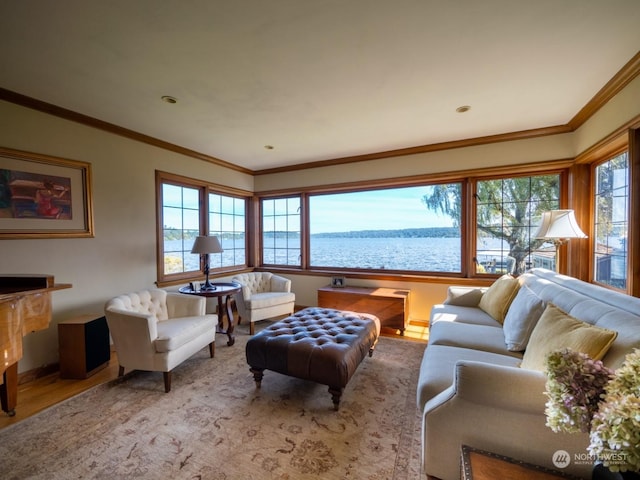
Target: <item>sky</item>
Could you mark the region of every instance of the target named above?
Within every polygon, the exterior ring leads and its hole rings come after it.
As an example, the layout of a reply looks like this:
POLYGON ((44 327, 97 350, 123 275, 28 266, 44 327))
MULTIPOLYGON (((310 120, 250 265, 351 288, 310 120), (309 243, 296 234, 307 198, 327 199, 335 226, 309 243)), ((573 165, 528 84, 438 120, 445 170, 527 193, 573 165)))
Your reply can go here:
MULTIPOLYGON (((310 218, 311 234, 319 233, 370 230, 386 230, 435 227, 453 227, 451 218, 428 209, 421 198, 429 192, 430 186, 418 186, 367 191, 310 196, 310 218)), ((199 224, 197 190, 166 186, 164 190, 164 203, 178 208, 164 208, 164 225, 176 228, 197 229, 199 224)))
POLYGON ((422 201, 422 197, 428 193, 429 186, 421 186, 371 191, 324 195, 315 195, 310 197, 310 220, 311 234, 320 233, 379 229, 383 230, 396 229, 438 227, 449 227, 454 225, 449 217, 430 211, 422 201))

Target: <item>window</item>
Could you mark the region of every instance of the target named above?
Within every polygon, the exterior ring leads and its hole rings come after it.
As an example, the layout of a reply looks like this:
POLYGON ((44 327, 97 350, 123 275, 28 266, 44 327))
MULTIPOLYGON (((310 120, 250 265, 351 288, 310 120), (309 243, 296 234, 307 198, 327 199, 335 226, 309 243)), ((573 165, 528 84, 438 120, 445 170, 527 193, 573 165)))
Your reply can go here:
POLYGON ((264 199, 261 201, 262 213, 262 263, 266 265, 301 266, 301 199, 299 195, 294 197, 264 199))
POLYGON ((217 235, 224 251, 221 253, 209 255, 210 268, 219 271, 230 271, 243 268, 247 266, 245 237, 246 227, 246 205, 249 197, 227 192, 216 186, 174 175, 157 172, 158 196, 158 283, 189 279, 200 276, 202 269, 200 255, 190 253, 195 239, 199 235, 217 235))
POLYGON ((623 290, 627 289, 627 263, 628 259, 627 240, 629 210, 629 172, 628 153, 625 152, 595 167, 594 229, 594 277, 596 281, 623 290))
POLYGON ((507 273, 522 274, 527 268, 540 266, 555 269, 555 247, 551 244, 545 244, 542 240, 534 238, 543 212, 559 208, 560 188, 560 174, 494 179, 476 181, 476 257, 476 273, 484 274, 507 273))
POLYGON ((210 254, 210 268, 217 268, 241 266, 246 265, 246 242, 245 233, 246 225, 245 210, 246 200, 216 193, 209 193, 209 236, 218 236, 223 250, 221 254, 210 254))
POLYGON ((162 241, 164 273, 168 275, 189 272, 196 272, 200 270, 199 256, 190 253, 194 240, 200 233, 199 189, 164 183, 162 187, 162 217, 163 243, 162 241))
POLYGON ((293 267, 306 270, 337 271, 344 270, 362 274, 402 275, 415 273, 454 276, 498 275, 505 272, 519 274, 532 267, 539 266, 555 269, 555 246, 535 237, 543 212, 561 208, 561 190, 566 183, 569 161, 555 162, 552 170, 547 163, 519 169, 508 177, 493 175, 479 170, 477 177, 459 177, 443 176, 441 181, 425 175, 420 184, 415 177, 405 184, 393 183, 371 187, 364 184, 347 189, 310 189, 293 195, 277 197, 272 193, 260 198, 261 216, 262 267, 293 267))
POLYGON ((309 195, 309 264, 311 268, 332 268, 435 272, 461 272, 461 237, 459 219, 461 183, 443 185, 391 188, 353 192, 309 195))

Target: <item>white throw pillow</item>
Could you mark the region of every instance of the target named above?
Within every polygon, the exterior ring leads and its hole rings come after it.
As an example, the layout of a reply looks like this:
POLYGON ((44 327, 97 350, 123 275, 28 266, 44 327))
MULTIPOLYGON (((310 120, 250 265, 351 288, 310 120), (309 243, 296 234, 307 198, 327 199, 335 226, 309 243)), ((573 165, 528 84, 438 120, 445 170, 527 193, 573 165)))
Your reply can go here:
POLYGON ((545 302, 538 297, 532 290, 523 285, 519 290, 509 308, 504 320, 503 329, 506 346, 509 351, 524 351, 526 347, 533 330, 545 309, 545 302))

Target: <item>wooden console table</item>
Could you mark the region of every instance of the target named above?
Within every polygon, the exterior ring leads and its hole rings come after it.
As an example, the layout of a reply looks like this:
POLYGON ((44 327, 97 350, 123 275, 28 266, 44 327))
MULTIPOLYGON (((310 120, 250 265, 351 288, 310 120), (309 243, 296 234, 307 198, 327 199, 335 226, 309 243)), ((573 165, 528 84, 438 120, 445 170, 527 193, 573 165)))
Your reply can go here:
POLYGON ((463 445, 462 448, 462 468, 461 474, 462 480, 493 480, 497 479, 510 480, 553 480, 562 479, 581 480, 576 477, 568 474, 543 467, 523 462, 504 456, 463 445))
POLYGON ((48 328, 52 314, 51 292, 61 289, 71 288, 71 284, 55 284, 53 276, 47 275, 0 275, 0 349, 3 353, 3 358, 0 364, 0 372, 3 376, 3 383, 0 387, 0 399, 2 410, 12 417, 15 413, 15 407, 17 403, 18 369, 18 362, 23 355, 22 342, 22 337, 28 333, 48 328))
POLYGON ((333 287, 324 287, 317 290, 318 307, 329 308, 373 314, 378 317, 383 327, 399 330, 402 336, 408 323, 409 304, 410 290, 387 288, 349 287, 338 288, 333 287))

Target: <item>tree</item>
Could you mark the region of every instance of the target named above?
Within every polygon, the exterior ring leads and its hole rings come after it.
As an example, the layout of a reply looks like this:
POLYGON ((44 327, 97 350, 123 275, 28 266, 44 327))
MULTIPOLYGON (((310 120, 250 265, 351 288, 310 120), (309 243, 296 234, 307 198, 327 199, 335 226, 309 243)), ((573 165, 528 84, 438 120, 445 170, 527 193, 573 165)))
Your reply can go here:
MULTIPOLYGON (((526 177, 519 177, 489 180, 479 180, 476 184, 476 239, 487 238, 501 239, 509 245, 508 256, 515 258, 515 274, 523 273, 526 268, 526 260, 530 253, 542 245, 543 240, 533 238, 539 222, 542 212, 558 208, 560 175, 555 174, 526 177)), ((461 184, 444 184, 434 186, 429 194, 425 195, 422 200, 428 208, 443 213, 451 218, 456 226, 460 226, 462 201, 461 184)), ((503 255, 502 262, 506 261, 503 255)))

